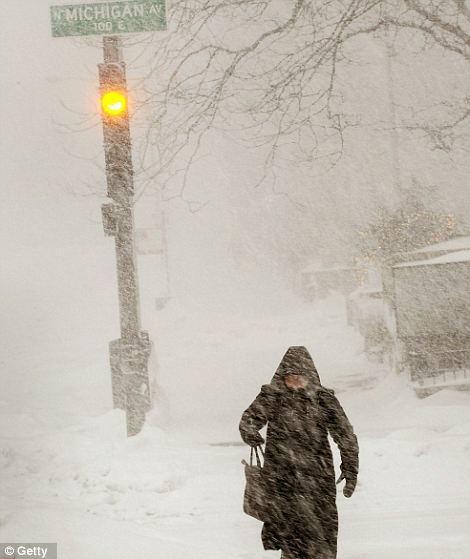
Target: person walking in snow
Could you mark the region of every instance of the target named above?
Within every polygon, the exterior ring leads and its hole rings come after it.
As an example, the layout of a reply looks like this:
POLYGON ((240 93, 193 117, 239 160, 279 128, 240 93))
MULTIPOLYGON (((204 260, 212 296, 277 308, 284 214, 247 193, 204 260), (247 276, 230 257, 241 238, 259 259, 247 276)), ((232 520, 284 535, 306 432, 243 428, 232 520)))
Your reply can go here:
POLYGON ((338 482, 345 480, 344 495, 350 498, 356 486, 358 471, 358 443, 352 427, 333 391, 323 387, 311 356, 304 346, 289 347, 270 384, 262 386, 261 391, 242 416, 239 427, 242 440, 253 448, 262 444, 264 440, 259 431, 267 424, 267 432, 263 476, 268 516, 262 528, 262 542, 265 550, 282 550, 282 559, 336 559, 337 550, 338 518, 336 504, 336 489, 333 459, 328 437, 329 433, 338 446, 341 454, 341 475, 338 482))

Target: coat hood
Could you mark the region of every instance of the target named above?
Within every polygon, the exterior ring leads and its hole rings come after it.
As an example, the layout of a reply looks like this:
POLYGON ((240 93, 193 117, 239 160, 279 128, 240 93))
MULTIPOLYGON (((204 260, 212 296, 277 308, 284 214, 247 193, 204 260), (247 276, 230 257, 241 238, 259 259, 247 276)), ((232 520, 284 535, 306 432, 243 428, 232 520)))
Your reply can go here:
POLYGON ((303 346, 291 346, 287 351, 281 361, 275 373, 271 382, 271 385, 283 390, 284 386, 283 379, 285 375, 292 371, 302 374, 308 378, 311 386, 321 386, 320 379, 312 358, 307 349, 303 346))

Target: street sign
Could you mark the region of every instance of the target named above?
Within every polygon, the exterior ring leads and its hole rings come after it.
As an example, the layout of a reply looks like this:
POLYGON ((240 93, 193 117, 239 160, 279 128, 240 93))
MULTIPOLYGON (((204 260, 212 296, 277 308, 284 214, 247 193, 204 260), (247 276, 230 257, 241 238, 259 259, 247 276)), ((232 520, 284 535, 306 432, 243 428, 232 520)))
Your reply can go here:
POLYGON ((123 33, 128 33, 161 31, 166 29, 166 15, 165 0, 127 0, 129 1, 107 2, 54 6, 50 7, 51 24, 53 37, 59 37, 93 35, 117 35, 123 33))

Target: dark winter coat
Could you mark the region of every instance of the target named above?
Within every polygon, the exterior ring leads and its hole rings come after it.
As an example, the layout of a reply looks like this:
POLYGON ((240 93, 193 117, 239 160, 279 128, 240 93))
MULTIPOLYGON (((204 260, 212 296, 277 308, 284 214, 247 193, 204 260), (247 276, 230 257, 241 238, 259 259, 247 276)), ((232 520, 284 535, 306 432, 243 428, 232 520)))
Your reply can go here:
POLYGON ((263 524, 262 539, 265 550, 282 549, 287 556, 297 559, 335 559, 336 553, 338 524, 334 465, 328 437, 328 432, 338 446, 341 454, 341 471, 347 479, 356 480, 358 469, 358 444, 353 429, 333 391, 322 387, 314 364, 306 348, 299 346, 289 348, 278 368, 270 385, 264 385, 255 400, 243 414, 240 424, 240 432, 244 441, 251 446, 256 443, 261 428, 268 423, 263 473, 269 498, 269 520, 263 524), (309 383, 305 389, 292 390, 286 387, 283 378, 287 373, 295 371, 308 377, 309 383))

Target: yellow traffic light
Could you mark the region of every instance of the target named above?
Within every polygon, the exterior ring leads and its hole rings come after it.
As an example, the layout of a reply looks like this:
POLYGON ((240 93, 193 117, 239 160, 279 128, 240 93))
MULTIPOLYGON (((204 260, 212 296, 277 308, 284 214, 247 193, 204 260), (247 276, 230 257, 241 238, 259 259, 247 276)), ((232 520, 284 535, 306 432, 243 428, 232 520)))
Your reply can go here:
POLYGON ((102 107, 105 113, 113 116, 117 116, 123 113, 126 109, 127 104, 127 100, 125 95, 117 91, 107 91, 102 97, 102 107))

